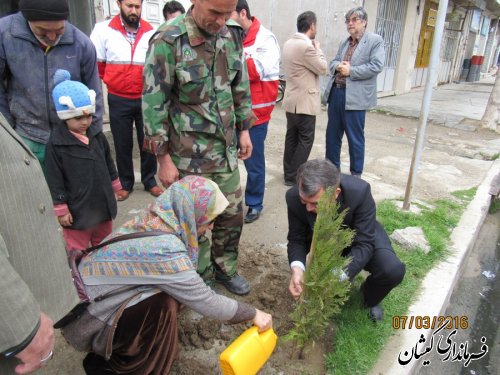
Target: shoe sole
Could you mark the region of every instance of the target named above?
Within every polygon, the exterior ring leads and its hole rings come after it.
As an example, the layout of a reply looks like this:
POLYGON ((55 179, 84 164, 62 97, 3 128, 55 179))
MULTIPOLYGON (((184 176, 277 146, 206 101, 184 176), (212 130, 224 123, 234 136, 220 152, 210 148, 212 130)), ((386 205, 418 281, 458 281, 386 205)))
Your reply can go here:
POLYGON ((223 284, 226 289, 231 293, 235 295, 242 296, 244 296, 249 294, 251 290, 247 290, 249 291, 243 293, 237 292, 228 288, 227 286, 223 284))
POLYGON ((224 280, 217 280, 216 278, 216 283, 219 283, 223 285, 230 293, 240 296, 244 296, 249 294, 251 290, 251 287, 247 292, 241 293, 234 291, 236 290, 231 290, 230 287, 229 287, 225 284, 224 280))

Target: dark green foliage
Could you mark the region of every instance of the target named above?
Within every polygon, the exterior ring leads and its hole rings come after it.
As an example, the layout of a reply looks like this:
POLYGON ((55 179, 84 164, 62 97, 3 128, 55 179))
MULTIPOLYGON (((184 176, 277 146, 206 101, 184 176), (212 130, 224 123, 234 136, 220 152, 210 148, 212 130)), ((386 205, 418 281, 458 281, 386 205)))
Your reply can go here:
POLYGON ((349 280, 340 281, 339 277, 345 267, 349 263, 349 259, 342 257, 342 251, 351 244, 354 234, 352 230, 342 227, 343 219, 347 211, 337 214, 338 205, 330 188, 322 197, 317 207, 318 213, 313 236, 313 255, 309 261, 304 277, 304 291, 301 296, 299 302, 290 316, 294 326, 285 337, 285 340, 293 340, 297 350, 302 350, 307 343, 313 344, 319 338, 323 336, 327 327, 331 322, 332 318, 341 311, 341 307, 348 298, 350 286, 349 280))
POLYGON ((500 211, 500 199, 498 198, 492 198, 489 210, 489 213, 492 214, 496 213, 499 209, 500 211))

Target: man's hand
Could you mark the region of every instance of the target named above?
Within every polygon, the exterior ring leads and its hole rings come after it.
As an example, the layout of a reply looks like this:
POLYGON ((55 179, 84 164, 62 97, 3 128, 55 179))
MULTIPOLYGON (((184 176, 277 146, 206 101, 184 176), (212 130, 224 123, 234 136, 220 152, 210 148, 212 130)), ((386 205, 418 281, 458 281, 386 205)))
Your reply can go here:
POLYGON ((244 130, 240 132, 238 158, 242 160, 246 160, 251 157, 253 147, 252 144, 248 130, 244 130))
POLYGON ((48 316, 41 312, 40 319, 40 327, 29 345, 22 351, 15 356, 17 358, 21 361, 21 364, 17 365, 15 369, 17 374, 29 374, 39 369, 46 364, 40 360, 46 358, 50 358, 49 354, 53 351, 55 342, 53 325, 53 321, 48 316))
POLYGON ((72 225, 73 221, 73 219, 71 213, 67 213, 67 214, 60 216, 58 216, 58 221, 60 225, 64 227, 68 227, 72 225))
POLYGON ((341 76, 346 76, 346 77, 350 75, 350 62, 346 61, 342 61, 337 67, 337 70, 343 75, 341 76))
POLYGON ((173 162, 169 154, 167 153, 157 157, 158 162, 159 166, 158 171, 158 177, 163 186, 167 188, 172 184, 179 179, 179 173, 177 168, 173 162))
POLYGON ((291 276, 289 287, 289 291, 293 298, 297 300, 299 298, 303 291, 304 276, 304 271, 299 267, 292 267, 291 276))
POLYGON ((320 42, 315 39, 313 39, 312 42, 314 48, 316 49, 320 49, 320 42))
POLYGON ((253 320, 253 324, 259 328, 258 332, 262 332, 267 330, 272 327, 272 317, 271 315, 260 310, 256 309, 256 314, 253 320))
POLYGON ((349 276, 347 275, 343 269, 339 268, 336 268, 332 270, 333 275, 337 277, 339 281, 343 282, 341 281, 349 280, 349 276))

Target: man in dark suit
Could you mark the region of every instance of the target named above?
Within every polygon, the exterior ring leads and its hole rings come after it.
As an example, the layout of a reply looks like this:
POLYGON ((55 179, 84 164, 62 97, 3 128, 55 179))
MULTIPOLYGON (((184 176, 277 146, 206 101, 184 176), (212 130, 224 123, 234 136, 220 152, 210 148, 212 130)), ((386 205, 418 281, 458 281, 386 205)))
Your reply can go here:
POLYGON ((376 221, 376 206, 368 183, 357 177, 346 175, 340 175, 339 171, 330 161, 315 159, 305 163, 297 170, 297 185, 286 192, 286 199, 288 214, 289 229, 288 236, 288 256, 291 269, 291 276, 289 291, 294 298, 298 298, 303 290, 303 286, 306 257, 310 249, 316 215, 317 202, 329 187, 333 188, 333 193, 340 206, 339 211, 348 210, 343 224, 356 232, 351 246, 343 250, 343 256, 353 257, 345 271, 345 276, 351 280, 363 269, 367 270, 370 274, 362 286, 365 304, 369 309, 369 315, 372 320, 379 321, 384 317, 381 302, 389 292, 401 282, 405 273, 405 266, 398 258, 393 250, 389 239, 381 224, 376 221))

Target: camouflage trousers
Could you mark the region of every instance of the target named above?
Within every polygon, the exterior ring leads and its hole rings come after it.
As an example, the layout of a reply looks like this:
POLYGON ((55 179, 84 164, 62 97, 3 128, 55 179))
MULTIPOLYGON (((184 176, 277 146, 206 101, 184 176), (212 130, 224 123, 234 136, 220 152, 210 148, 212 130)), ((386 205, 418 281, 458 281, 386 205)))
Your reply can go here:
MULTIPOLYGON (((218 186, 229 202, 229 205, 223 213, 216 218, 211 235, 211 243, 207 236, 200 237, 199 242, 199 255, 197 271, 207 283, 213 282, 215 274, 220 279, 226 279, 232 277, 237 271, 238 248, 243 224, 243 217, 242 194, 239 169, 237 167, 233 172, 222 173, 196 174, 214 181, 218 186)), ((191 174, 179 170, 181 177, 191 174)))

